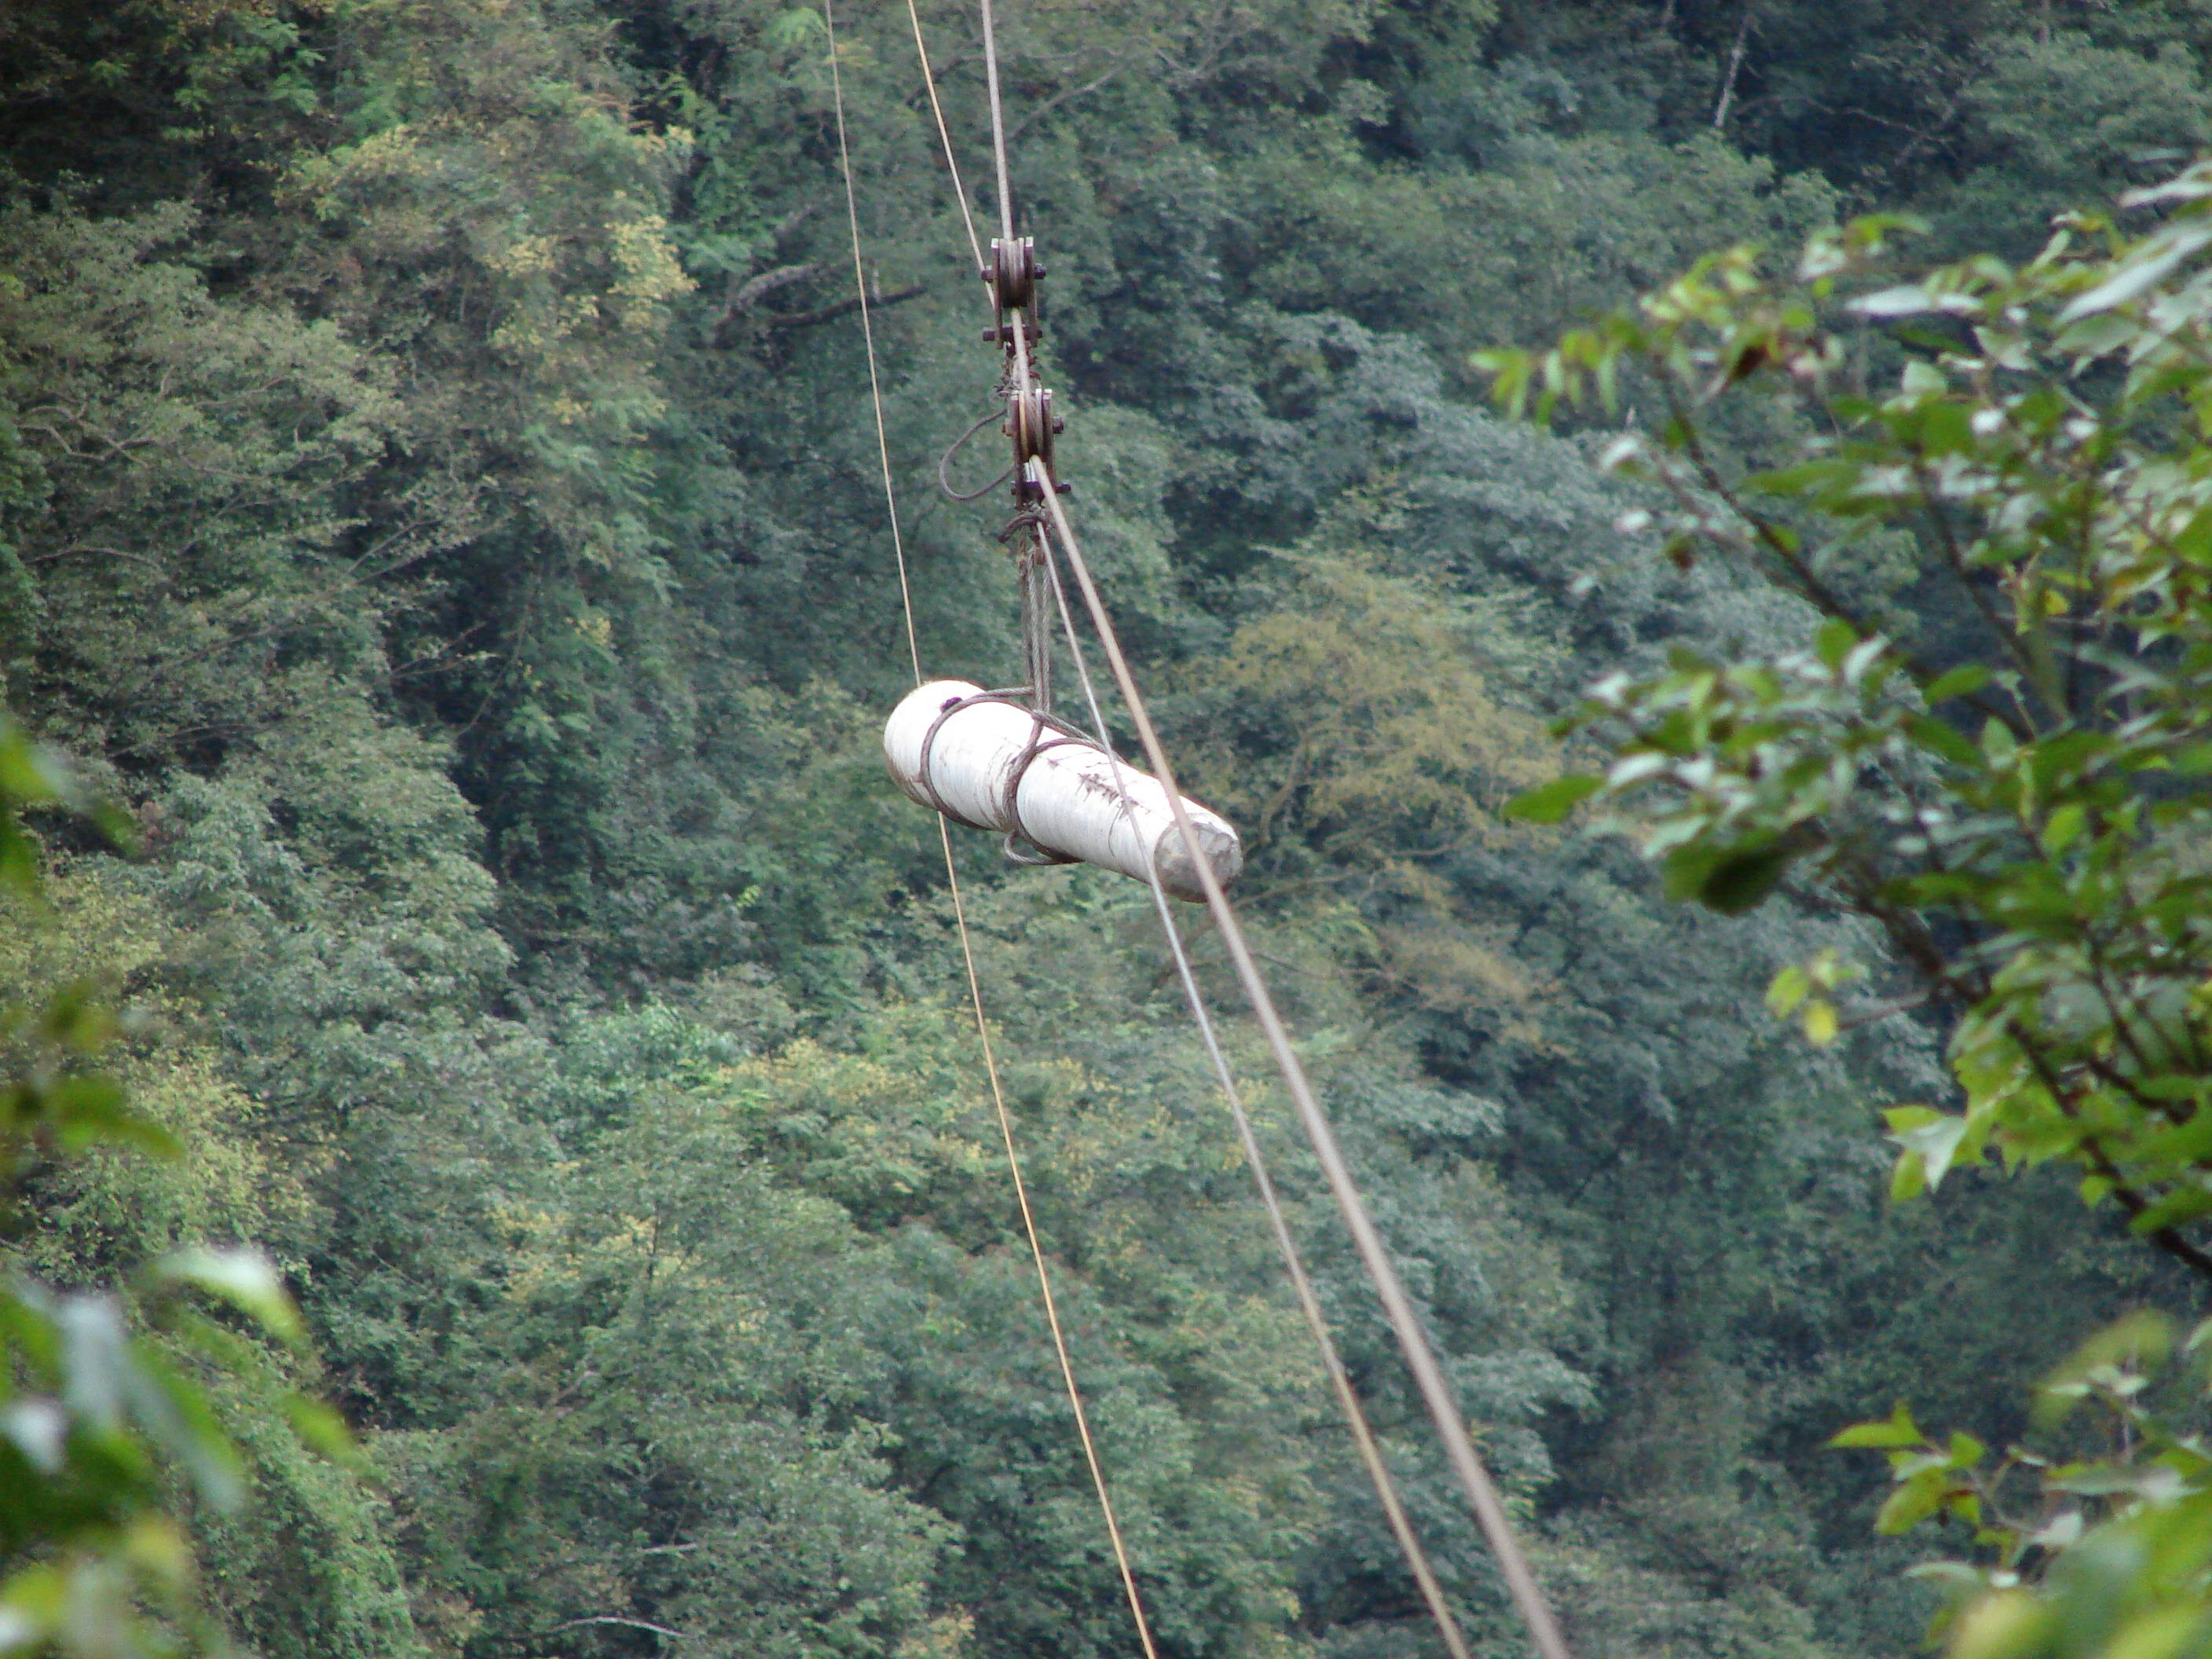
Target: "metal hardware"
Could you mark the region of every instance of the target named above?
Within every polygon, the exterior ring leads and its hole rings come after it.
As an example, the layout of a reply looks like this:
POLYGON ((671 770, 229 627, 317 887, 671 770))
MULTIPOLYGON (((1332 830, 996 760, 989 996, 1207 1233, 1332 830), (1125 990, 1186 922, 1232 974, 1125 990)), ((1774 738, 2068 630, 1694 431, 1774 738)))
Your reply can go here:
POLYGON ((1042 460, 1049 471, 1052 462, 1054 436, 1065 429, 1065 419, 1054 413, 1052 389, 1031 386, 1025 393, 1018 390, 1008 395, 1006 416, 1001 432, 1013 440, 1018 465, 1033 459, 1042 460))
POLYGON ((1046 274, 1043 265, 1036 258, 1034 238, 1024 236, 1012 239, 994 238, 991 244, 990 264, 980 275, 993 289, 996 305, 1001 313, 1031 309, 1036 301, 1036 282, 1046 274))
MULTIPOLYGON (((1066 421, 1053 410, 1053 392, 1049 388, 1032 386, 1026 393, 1018 390, 1009 393, 1001 431, 1012 441, 1018 466, 1023 470, 1017 478, 1015 498, 1018 505, 1040 500, 1041 493, 1028 477, 1027 462, 1039 460, 1048 473, 1053 466, 1054 436, 1065 429, 1066 421)), ((1068 494, 1068 486, 1060 485, 1059 493, 1068 494)))

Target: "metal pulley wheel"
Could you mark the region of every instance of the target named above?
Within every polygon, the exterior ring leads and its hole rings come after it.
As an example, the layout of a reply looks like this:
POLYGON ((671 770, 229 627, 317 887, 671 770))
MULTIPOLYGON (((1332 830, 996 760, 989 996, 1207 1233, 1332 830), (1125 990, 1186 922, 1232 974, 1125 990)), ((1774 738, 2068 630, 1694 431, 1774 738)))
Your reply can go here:
POLYGON ((1032 309, 1036 298, 1036 282, 1046 274, 1044 266, 1036 259, 1034 238, 1023 236, 1011 239, 993 238, 989 265, 980 274, 993 287, 996 306, 1001 312, 1032 309))
POLYGON ((1000 430, 1013 441, 1017 466, 1022 466, 1032 459, 1042 461, 1048 472, 1054 466, 1054 435, 1065 429, 1065 420, 1053 411, 1053 392, 1049 388, 1032 386, 1025 391, 1018 390, 1008 395, 1006 416, 1000 430))

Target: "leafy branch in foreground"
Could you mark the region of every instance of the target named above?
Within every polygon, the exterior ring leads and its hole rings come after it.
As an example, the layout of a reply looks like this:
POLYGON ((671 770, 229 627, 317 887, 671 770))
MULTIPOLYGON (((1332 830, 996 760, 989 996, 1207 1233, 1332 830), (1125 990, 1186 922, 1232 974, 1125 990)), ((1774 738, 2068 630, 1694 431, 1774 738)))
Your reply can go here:
MULTIPOLYGON (((0 1656, 160 1656, 222 1644, 194 1605, 191 1550, 179 1516, 180 1496, 222 1511, 242 1498, 240 1462, 192 1370, 198 1364, 240 1372, 268 1363, 248 1332, 295 1346, 305 1341, 300 1316, 268 1262, 250 1250, 178 1248, 137 1269, 128 1293, 60 1290, 21 1273, 0 1241, 0 1656), (243 1318, 243 1327, 199 1310, 208 1302, 243 1318)), ((46 1163, 106 1143, 168 1158, 179 1151, 164 1129, 132 1110, 121 1088, 97 1067, 100 1052, 118 1035, 119 1020, 88 987, 65 986, 40 1007, 0 1009, 0 1222, 10 1238, 36 1223, 19 1190, 46 1163)), ((0 886, 21 905, 36 905, 40 887, 35 846, 21 819, 27 809, 62 809, 106 823, 112 841, 120 830, 82 799, 66 769, 0 714, 0 886)), ((295 1425, 325 1450, 343 1450, 344 1432, 325 1407, 295 1395, 295 1425)))
MULTIPOLYGON (((1782 890, 1874 922, 1948 1030, 1961 1109, 1900 1104, 1887 1113, 1899 1200, 1933 1188, 1956 1166, 2070 1165, 2089 1205, 2118 1204, 2135 1232, 2208 1281, 2212 1273, 2212 162, 2123 201, 2159 216, 2139 235, 2106 218, 2073 218, 2023 267, 1984 256, 1900 276, 1894 251, 1909 222, 1866 219, 1814 240, 1790 278, 1771 278, 1748 248, 1711 257, 1673 285, 1543 353, 1485 354, 1502 404, 1613 410, 1623 380, 1656 387, 1667 419, 1608 443, 1606 468, 1651 486, 1654 503, 1620 527, 1658 532, 1676 564, 1717 557, 1792 594, 1811 611, 1802 648, 1741 657, 1679 647, 1659 671, 1607 677, 1561 724, 1601 742, 1610 765, 1523 793, 1516 814, 1557 822, 1585 800, 1662 869, 1669 892, 1733 914, 1782 890), (1748 395, 1778 402, 1808 436, 1788 465, 1734 465, 1713 435, 1717 404, 1748 395), (1916 620, 1881 601, 1881 568, 1900 545, 1917 555, 1916 620), (1881 362, 1897 366, 1887 391, 1865 392, 1881 362)), ((2163 1326, 2133 1324, 2078 1363, 2051 1399, 2094 1398, 2117 1416, 2112 1452, 2085 1462, 1990 1455, 1971 1435, 1928 1439, 1907 1414, 1848 1431, 1843 1443, 1887 1449, 1897 1480, 1884 1529, 1949 1516, 1988 1555, 1936 1570, 1954 1595, 1946 1620, 1960 1654, 2168 1655, 2212 1641, 2212 1456, 2192 1407, 2152 1413, 2142 1391, 2172 1344, 2163 1326), (2027 1478, 2039 1488, 2033 1504, 1998 1497, 2027 1478)), ((1853 966, 1827 958, 1784 971, 1769 1000, 1818 1042, 1833 1041, 1853 966)))

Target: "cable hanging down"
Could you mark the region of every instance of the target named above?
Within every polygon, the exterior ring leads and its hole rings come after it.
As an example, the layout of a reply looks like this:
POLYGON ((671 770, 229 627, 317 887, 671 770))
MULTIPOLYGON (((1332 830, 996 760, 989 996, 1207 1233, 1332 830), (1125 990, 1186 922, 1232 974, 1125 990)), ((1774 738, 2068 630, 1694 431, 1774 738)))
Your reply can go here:
MULTIPOLYGON (((1543 1659, 1571 1659, 1571 1653, 1536 1582, 1500 1498, 1475 1450, 1471 1433, 1313 1090, 1223 888, 1201 860, 1196 872, 1210 911, 1248 1002, 1265 1036, 1297 1115, 1439 1437, 1448 1461, 1498 1561, 1510 1595, 1543 1659)), ((1176 790, 1171 768, 1065 510, 1039 464, 1031 462, 1037 494, 1046 507, 1057 546, 1064 552, 1149 764, 1162 784, 1184 844, 1195 855, 1198 836, 1176 790)))
MULTIPOLYGON (((1148 872, 1150 893, 1186 1001, 1224 1097, 1300 1310, 1391 1532, 1451 1659, 1472 1659, 1466 1640, 1443 1592, 1425 1550, 1414 1532, 1376 1439, 1341 1358, 1298 1249, 1262 1152, 1194 975, 1187 947, 1156 869, 1148 872)), ((1113 760, 1115 788, 1127 811, 1129 798, 1124 770, 1118 759, 1048 538, 1046 574, 1099 747, 1113 760)))
MULTIPOLYGON (((1075 1373, 1021 1167, 1010 1113, 998 1069, 946 820, 938 819, 942 853, 973 1016, 1023 1231, 1037 1277, 1042 1304, 1064 1387, 1145 1659, 1158 1658, 1075 1373)), ((887 431, 867 298, 860 232, 842 94, 833 0, 823 0, 840 158, 884 497, 898 575, 903 625, 915 678, 921 681, 917 630, 888 446, 887 431)))
MULTIPOLYGON (((1014 445, 1017 515, 1009 534, 1026 532, 1033 541, 1024 582, 1025 635, 1030 635, 1036 568, 1046 574, 1122 809, 1133 807, 1128 781, 1113 750, 1051 552, 1064 553, 1133 722, 1181 845, 1287 1090, 1455 1474, 1500 1567, 1510 1596, 1542 1659, 1572 1659, 1441 1369, 1316 1097, 1199 836, 1060 499, 1066 488, 1054 472, 1051 440, 1061 428, 1033 371, 1035 283, 1043 273, 1030 240, 1016 237, 992 0, 979 0, 1000 228, 982 275, 992 286, 999 319, 987 337, 1006 349, 1002 389, 1011 395, 1006 430, 1014 445)), ((1293 1284, 1392 1528, 1453 1659, 1465 1659, 1465 1645, 1401 1504, 1311 1290, 1193 975, 1154 861, 1145 871, 1189 1005, 1224 1092, 1293 1284)), ((914 33, 957 191, 961 187, 917 16, 914 33)))

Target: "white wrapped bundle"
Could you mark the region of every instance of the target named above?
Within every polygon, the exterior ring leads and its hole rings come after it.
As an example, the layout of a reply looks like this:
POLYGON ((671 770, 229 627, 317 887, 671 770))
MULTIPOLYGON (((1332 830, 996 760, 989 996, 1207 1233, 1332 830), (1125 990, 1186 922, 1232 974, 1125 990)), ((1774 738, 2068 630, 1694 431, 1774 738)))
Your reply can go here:
MULTIPOLYGON (((976 828, 1016 833, 1054 854, 1144 880, 1148 866, 1156 869, 1166 892, 1197 902, 1205 894, 1175 823, 1167 793, 1153 777, 1122 762, 1117 788, 1115 764, 1094 743, 1048 729, 1039 735, 1030 712, 965 681, 941 680, 920 686, 899 703, 884 727, 884 751, 892 776, 913 799, 976 828)), ((1242 872, 1242 848, 1235 830, 1217 814, 1186 798, 1183 803, 1202 854, 1224 888, 1242 872)))

